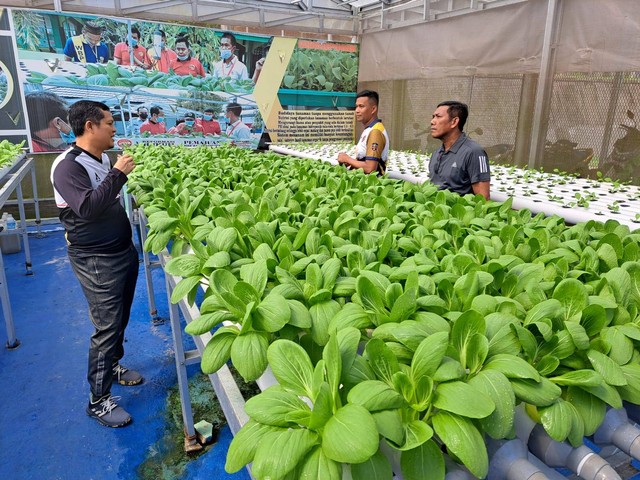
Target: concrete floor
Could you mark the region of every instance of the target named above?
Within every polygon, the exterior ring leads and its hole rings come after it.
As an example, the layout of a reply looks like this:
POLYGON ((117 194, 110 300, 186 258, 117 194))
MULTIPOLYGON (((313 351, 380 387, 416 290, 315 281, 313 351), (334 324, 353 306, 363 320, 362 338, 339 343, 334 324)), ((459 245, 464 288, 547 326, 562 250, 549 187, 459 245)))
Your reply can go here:
MULTIPOLYGON (((231 435, 227 427, 222 430, 217 443, 200 456, 181 466, 176 458, 181 452, 179 426, 172 425, 167 410, 169 392, 177 383, 169 322, 153 327, 148 311, 147 295, 142 264, 122 364, 141 372, 145 378, 144 384, 134 387, 113 386, 112 394, 122 396, 120 403, 133 416, 133 423, 126 428, 112 429, 100 425, 84 413, 88 397, 86 377, 88 343, 92 328, 85 300, 68 262, 63 231, 48 231, 41 239, 31 234, 30 241, 34 276, 25 276, 24 252, 3 256, 17 337, 22 344, 15 351, 0 347, 0 477, 6 479, 111 479, 160 478, 183 479, 209 478, 238 480, 250 478, 244 470, 234 475, 224 473, 224 462, 231 435)), ((157 268, 153 274, 159 316, 169 318, 162 272, 157 268)), ((0 345, 7 341, 4 320, 0 325, 0 345)), ((192 377, 198 372, 198 366, 189 369, 192 377)))

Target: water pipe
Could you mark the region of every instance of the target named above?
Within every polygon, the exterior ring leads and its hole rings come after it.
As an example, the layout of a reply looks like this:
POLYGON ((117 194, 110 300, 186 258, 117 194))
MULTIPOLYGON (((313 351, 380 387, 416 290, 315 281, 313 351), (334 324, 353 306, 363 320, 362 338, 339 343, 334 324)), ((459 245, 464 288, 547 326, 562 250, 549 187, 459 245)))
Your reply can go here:
POLYGON ((566 442, 557 442, 550 437, 541 425, 534 423, 521 406, 516 409, 515 422, 516 436, 526 443, 531 452, 548 466, 555 468, 568 468, 584 480, 623 480, 608 462, 584 445, 575 448, 566 442))
POLYGON ((511 440, 497 440, 489 439, 487 442, 487 447, 490 458, 489 469, 487 480, 551 480, 538 467, 529 461, 527 448, 523 442, 518 438, 511 440))
POLYGON ((635 459, 640 459, 640 429, 630 423, 625 409, 616 409, 610 408, 606 413, 605 417, 603 422, 593 435, 593 441, 599 446, 613 445, 635 459))

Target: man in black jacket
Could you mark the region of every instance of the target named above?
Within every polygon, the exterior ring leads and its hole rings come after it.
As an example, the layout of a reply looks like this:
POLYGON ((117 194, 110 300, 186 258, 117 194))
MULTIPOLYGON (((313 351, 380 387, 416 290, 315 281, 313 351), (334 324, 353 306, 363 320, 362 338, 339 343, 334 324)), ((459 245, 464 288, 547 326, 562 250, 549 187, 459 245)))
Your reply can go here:
POLYGON ((123 385, 138 385, 144 380, 139 373, 124 367, 118 363, 124 354, 124 332, 129 320, 139 268, 138 255, 132 243, 132 231, 125 211, 120 202, 120 192, 135 164, 131 155, 120 155, 112 169, 105 151, 113 147, 116 130, 111 112, 104 103, 83 100, 72 105, 69 111, 69 121, 76 137, 76 145, 55 158, 51 173, 56 203, 60 210, 60 220, 65 228, 70 263, 80 283, 89 305, 90 316, 95 328, 89 347, 88 378, 91 391, 87 414, 106 426, 119 428, 131 422, 131 416, 117 404, 118 397, 110 396, 113 381, 123 385))

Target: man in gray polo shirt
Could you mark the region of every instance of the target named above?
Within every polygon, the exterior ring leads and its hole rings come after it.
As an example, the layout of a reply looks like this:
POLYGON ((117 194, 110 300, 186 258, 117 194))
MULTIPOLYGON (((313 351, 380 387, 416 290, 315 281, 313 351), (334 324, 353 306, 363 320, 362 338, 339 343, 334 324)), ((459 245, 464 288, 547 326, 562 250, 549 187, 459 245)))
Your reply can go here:
POLYGON ((442 189, 447 189, 462 195, 471 193, 482 195, 488 200, 490 193, 490 171, 488 157, 482 147, 462 132, 468 116, 468 108, 466 104, 455 101, 446 101, 439 104, 432 117, 431 124, 431 136, 443 142, 441 147, 432 155, 429 170, 430 181, 442 189))

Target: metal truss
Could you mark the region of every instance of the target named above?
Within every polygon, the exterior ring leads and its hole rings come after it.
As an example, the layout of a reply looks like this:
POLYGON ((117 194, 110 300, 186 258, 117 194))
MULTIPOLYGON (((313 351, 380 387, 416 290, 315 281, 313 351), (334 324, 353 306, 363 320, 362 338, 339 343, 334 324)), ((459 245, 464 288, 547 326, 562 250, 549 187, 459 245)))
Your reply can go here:
POLYGON ((529 0, 159 0, 7 0, 1 7, 32 8, 72 13, 83 13, 96 15, 199 24, 243 26, 274 30, 289 30, 330 34, 355 35, 373 31, 397 28, 521 2, 529 0))

